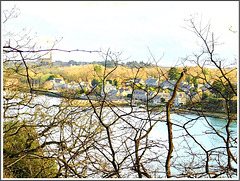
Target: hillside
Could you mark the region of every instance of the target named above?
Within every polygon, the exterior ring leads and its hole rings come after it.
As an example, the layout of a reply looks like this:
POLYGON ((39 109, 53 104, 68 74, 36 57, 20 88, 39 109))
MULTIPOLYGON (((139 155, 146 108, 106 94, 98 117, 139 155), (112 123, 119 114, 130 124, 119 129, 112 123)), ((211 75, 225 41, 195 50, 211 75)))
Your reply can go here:
MULTIPOLYGON (((104 66, 95 64, 90 64, 86 65, 83 65, 67 67, 62 67, 54 66, 50 68, 48 67, 42 67, 38 68, 38 75, 59 75, 69 82, 74 81, 90 81, 96 78, 101 80, 105 71, 105 75, 113 70, 113 68, 105 68, 104 66)), ((153 67, 155 68, 143 68, 139 70, 139 72, 137 68, 130 68, 126 66, 119 66, 106 78, 112 79, 110 80, 117 79, 119 83, 120 83, 133 78, 137 75, 137 78, 141 78, 145 80, 150 77, 159 78, 159 75, 165 75, 160 78, 161 82, 167 78, 167 73, 171 68, 153 67)), ((213 80, 217 79, 217 78, 220 73, 218 69, 205 68, 206 76, 208 80, 213 80)), ((202 70, 198 67, 187 67, 188 71, 187 73, 190 77, 194 77, 198 75, 199 77, 203 76, 202 70)), ((237 82, 237 69, 222 69, 227 75, 233 83, 237 82)), ((181 72, 183 67, 176 68, 181 72)), ((197 83, 202 83, 201 79, 199 78, 197 83)))

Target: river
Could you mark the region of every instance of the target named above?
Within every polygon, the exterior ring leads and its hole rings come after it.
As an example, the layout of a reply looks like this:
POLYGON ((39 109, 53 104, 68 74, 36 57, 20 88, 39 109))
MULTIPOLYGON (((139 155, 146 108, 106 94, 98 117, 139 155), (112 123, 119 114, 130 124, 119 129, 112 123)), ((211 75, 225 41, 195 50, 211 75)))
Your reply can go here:
MULTIPOLYGON (((226 132, 225 128, 227 120, 209 117, 206 119, 193 114, 182 115, 178 114, 171 114, 171 120, 173 124, 173 142, 174 146, 173 157, 171 162, 175 167, 171 167, 173 176, 175 174, 179 174, 182 170, 178 169, 190 164, 199 166, 200 170, 204 168, 205 160, 205 154, 203 149, 208 150, 210 155, 210 166, 218 165, 218 161, 221 160, 225 165, 227 157, 223 153, 225 150, 225 144, 222 138, 217 135, 209 125, 212 125, 226 140, 226 132), (184 124, 186 129, 184 131, 184 124)), ((148 168, 159 170, 163 170, 163 172, 156 175, 156 177, 165 177, 164 166, 167 153, 168 141, 168 134, 166 122, 165 113, 152 112, 149 116, 145 110, 146 109, 136 107, 133 109, 126 107, 113 108, 123 120, 119 120, 119 121, 117 126, 112 128, 112 132, 120 135, 125 132, 126 137, 123 136, 112 144, 120 149, 121 141, 135 132, 133 131, 129 132, 131 124, 139 129, 140 126, 142 130, 147 130, 150 124, 149 120, 152 120, 151 124, 156 122, 156 124, 151 131, 149 135, 149 140, 154 145, 150 152, 146 152, 146 158, 156 157, 159 159, 148 164, 148 168), (121 130, 121 134, 117 130, 121 130)), ((44 104, 49 106, 54 105, 59 105, 61 102, 61 98, 54 98, 46 96, 39 96, 32 99, 33 103, 44 104)), ((108 108, 104 108, 103 115, 106 123, 110 123, 118 117, 108 108)), ((75 115, 72 115, 73 117, 77 115, 78 120, 87 118, 86 115, 94 115, 93 110, 89 107, 87 111, 79 112, 75 115)), ((234 139, 237 138, 237 121, 233 121, 230 127, 231 134, 234 139)), ((237 144, 232 141, 235 148, 232 148, 233 155, 237 155, 237 144)), ((52 137, 59 138, 59 133, 56 131, 52 137)), ((233 166, 237 168, 237 166, 233 161, 233 166)), ((200 171, 197 167, 194 171, 200 171)), ((82 110, 87 108, 78 108, 82 110)), ((128 141, 130 145, 133 142, 128 141)), ((54 115, 53 111, 50 115, 54 115)), ((25 112, 24 108, 22 111, 25 112)))
MULTIPOLYGON (((226 139, 226 131, 225 127, 227 123, 227 120, 210 117, 203 118, 193 114, 171 114, 171 120, 173 124, 173 140, 174 148, 172 162, 176 165, 189 165, 189 163, 197 165, 200 167, 204 168, 205 163, 204 161, 206 156, 203 149, 209 151, 210 157, 209 165, 213 167, 219 164, 219 159, 225 164, 227 164, 226 150, 225 149, 226 145, 223 139, 214 132, 213 128, 222 136, 226 139), (185 125, 186 130, 183 129, 183 125, 185 125), (189 133, 187 135, 186 129, 189 133), (210 127, 211 124, 214 127, 210 127)), ((165 112, 152 112, 150 116, 145 110, 146 109, 136 107, 132 109, 127 107, 119 107, 117 112, 125 121, 121 122, 117 127, 122 130, 127 128, 127 125, 123 126, 127 120, 138 127, 148 128, 148 124, 142 126, 149 121, 150 118, 153 122, 157 121, 157 124, 154 126, 149 135, 149 141, 162 143, 157 147, 150 152, 145 154, 150 158, 155 150, 156 156, 158 156, 161 163, 159 161, 148 164, 154 168, 164 170, 163 165, 164 165, 167 153, 168 141, 168 135, 166 122, 166 118, 161 119, 161 117, 165 115, 165 112), (159 155, 158 153, 163 153, 159 155)), ((230 126, 230 129, 233 139, 237 138, 237 122, 235 119, 230 126)), ((104 108, 104 117, 106 117, 110 120, 114 120, 114 116, 115 116, 109 108, 104 108)), ((57 104, 61 101, 57 98, 47 98, 50 102, 48 104, 57 104)), ((232 142, 235 147, 231 149, 234 155, 237 155, 237 143, 232 142)), ((176 166, 172 168, 172 174, 179 174, 179 170, 176 166)), ((164 177, 166 173, 157 175, 157 177, 164 177)), ((94 113, 90 107, 88 114, 94 113)), ((116 145, 121 144, 119 139, 119 143, 115 142, 116 145)), ((232 161, 234 167, 238 166, 232 161)), ((200 170, 196 168, 193 172, 200 170)), ((46 98, 44 95, 43 100, 47 99, 46 98)), ((127 131, 125 134, 129 134, 127 131)))

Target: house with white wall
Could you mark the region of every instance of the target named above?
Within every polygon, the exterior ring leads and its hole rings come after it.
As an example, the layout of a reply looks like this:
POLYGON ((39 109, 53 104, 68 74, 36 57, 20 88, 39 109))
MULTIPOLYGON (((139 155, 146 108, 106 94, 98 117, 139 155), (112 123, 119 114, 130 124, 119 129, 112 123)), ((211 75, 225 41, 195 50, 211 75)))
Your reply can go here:
POLYGON ((158 93, 152 100, 153 103, 157 104, 163 102, 161 101, 166 102, 171 98, 171 97, 170 93, 160 92, 162 93, 158 93))
POLYGON ((154 91, 148 91, 148 92, 144 90, 134 90, 133 95, 133 99, 135 100, 146 101, 154 96, 155 96, 156 92, 154 91))
POLYGON ((108 80, 105 85, 102 86, 101 91, 101 96, 105 96, 106 94, 112 90, 117 90, 116 86, 111 85, 108 80))
POLYGON ((65 84, 65 82, 63 78, 54 78, 52 81, 53 85, 53 89, 58 90, 56 89, 60 89, 58 88, 62 89, 64 84, 65 84))

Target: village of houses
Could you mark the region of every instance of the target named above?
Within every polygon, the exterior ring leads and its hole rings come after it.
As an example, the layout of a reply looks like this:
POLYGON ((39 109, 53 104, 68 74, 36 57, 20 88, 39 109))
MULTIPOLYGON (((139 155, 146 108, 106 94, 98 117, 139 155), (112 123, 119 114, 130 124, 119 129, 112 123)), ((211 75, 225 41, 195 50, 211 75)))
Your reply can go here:
MULTIPOLYGON (((155 104, 153 105, 160 104, 166 102, 171 98, 176 81, 172 80, 167 80, 161 83, 160 83, 158 79, 150 78, 144 80, 140 78, 136 79, 132 79, 125 83, 124 87, 120 87, 118 88, 110 83, 109 81, 106 81, 104 86, 102 86, 101 91, 101 96, 106 96, 107 101, 127 101, 131 99, 136 103, 144 104, 148 99, 150 104, 155 104), (131 85, 139 85, 143 85, 142 86, 155 88, 160 87, 162 91, 153 91, 146 89, 149 91, 143 90, 137 90, 139 89, 132 90, 131 85), (131 95, 131 98, 128 96, 131 95)), ((198 87, 195 88, 193 84, 190 84, 186 81, 181 81, 176 97, 173 104, 175 106, 183 105, 187 103, 185 102, 190 99, 192 100, 196 100, 200 98, 199 96, 203 92, 207 91, 210 86, 209 84, 204 85, 202 84, 198 84, 198 87)), ((95 88, 91 84, 91 82, 81 82, 77 83, 73 82, 69 83, 65 83, 64 78, 55 78, 51 81, 52 87, 52 91, 57 92, 65 90, 66 91, 74 91, 83 89, 88 90, 92 90, 95 88)), ((87 97, 84 93, 77 97, 82 100, 87 100, 87 97)), ((96 99, 96 96, 91 96, 91 99, 96 99)))

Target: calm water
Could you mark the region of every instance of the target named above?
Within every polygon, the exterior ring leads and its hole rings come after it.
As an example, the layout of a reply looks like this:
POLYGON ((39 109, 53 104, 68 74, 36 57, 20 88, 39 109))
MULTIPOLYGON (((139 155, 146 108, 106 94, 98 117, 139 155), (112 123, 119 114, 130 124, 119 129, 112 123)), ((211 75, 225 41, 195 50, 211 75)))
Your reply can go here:
MULTIPOLYGON (((187 138, 189 146, 192 144, 195 149, 199 149, 198 145, 194 144, 192 139, 188 137, 184 136, 186 132, 181 126, 186 123, 189 122, 186 127, 190 134, 195 137, 197 141, 201 144, 208 150, 217 146, 225 146, 223 140, 213 132, 211 127, 207 124, 206 120, 202 117, 199 118, 197 115, 185 115, 171 114, 171 118, 173 125, 173 136, 175 139, 175 145, 183 145, 185 141, 183 139, 187 138)), ((168 140, 167 135, 168 135, 167 130, 167 126, 165 122, 158 122, 155 126, 151 132, 152 133, 148 136, 153 139, 160 139, 165 141, 168 140)), ((213 125, 215 129, 219 131, 224 137, 226 132, 225 127, 228 121, 221 119, 211 117, 207 117, 207 119, 211 125, 213 125)), ((146 118, 148 113, 142 109, 138 108, 134 108, 135 112, 130 115, 133 115, 126 118, 137 122, 141 121, 141 118, 146 118), (139 117, 140 119, 135 118, 139 117)), ((61 102, 61 98, 55 98, 44 96, 38 96, 37 102, 43 102, 49 105, 58 104, 61 102)), ((234 122, 230 125, 230 129, 232 132, 233 137, 237 137, 237 121, 232 121, 234 122)), ((123 108, 119 108, 123 111, 117 111, 120 115, 131 112, 131 109, 125 107, 123 108)), ((156 120, 163 115, 155 112, 151 116, 151 118, 156 120)), ((105 108, 106 115, 110 117, 110 113, 105 108)), ((167 118, 163 118, 163 120, 165 119, 167 118)), ((90 111, 91 114, 91 108, 90 111)))
MULTIPOLYGON (((200 144, 207 150, 218 147, 225 147, 224 141, 218 136, 213 131, 211 127, 207 123, 205 119, 196 115, 185 115, 171 114, 171 120, 173 124, 173 133, 174 141, 173 139, 174 149, 172 161, 175 165, 179 164, 183 164, 187 165, 190 161, 194 164, 198 164, 202 161, 204 157, 204 153, 202 149, 187 133, 182 126, 185 124, 188 132, 194 137, 196 141, 200 144), (195 157, 194 155, 198 155, 200 158, 195 157)), ((155 112, 151 114, 151 119, 158 122, 152 130, 149 136, 149 141, 156 141, 161 144, 159 147, 155 147, 151 150, 156 152, 154 156, 159 157, 159 162, 154 162, 149 164, 148 167, 153 168, 160 170, 165 170, 164 166, 167 153, 168 143, 168 135, 166 121, 165 123, 166 118, 161 119, 164 121, 157 121, 165 114, 155 112)), ((134 112, 129 115, 124 114, 131 112, 131 108, 123 107, 125 108, 119 108, 118 113, 120 115, 124 115, 123 117, 124 119, 129 121, 136 126, 142 126, 144 122, 147 122, 148 115, 144 109, 134 108, 134 112)), ((226 132, 225 128, 227 121, 223 119, 219 119, 210 117, 207 117, 207 119, 212 126, 222 135, 226 138, 226 132)), ((43 103, 49 106, 55 104, 53 105, 57 105, 61 103, 61 98, 53 98, 45 96, 39 96, 33 100, 37 103, 43 103)), ((108 121, 114 120, 116 116, 108 108, 104 108, 105 120, 108 121)), ((230 128, 233 137, 237 138, 237 122, 235 121, 231 124, 230 128)), ((115 131, 119 129, 124 127, 123 132, 126 126, 124 121, 119 120, 120 124, 116 126, 115 131)), ((82 117, 89 115, 94 113, 90 108, 87 112, 82 112, 82 117)), ((176 168, 172 168, 172 174, 178 174, 178 169, 176 168)), ((154 152, 148 152, 145 154, 152 158, 154 152)), ((121 140, 115 142, 116 148, 121 144, 121 140)), ((210 162, 213 166, 215 163, 215 156, 210 158, 214 161, 210 162)), ((237 152, 237 148, 232 149, 234 156, 237 152)), ((59 137, 59 133, 55 132, 56 139, 60 138, 59 137)), ((54 115, 54 108, 53 110, 49 116, 54 115)), ((226 156, 222 156, 221 159, 226 160, 226 156)), ((158 175, 165 177, 165 173, 158 175)), ((126 131, 126 135, 130 133, 126 131)), ((146 124, 146 129, 148 124, 146 124)))
MULTIPOLYGON (((221 144, 223 143, 223 142, 221 138, 215 134, 210 134, 213 133, 212 128, 208 125, 206 121, 203 117, 199 118, 198 117, 197 115, 183 115, 173 114, 172 113, 171 118, 173 124, 173 135, 174 137, 178 137, 186 134, 186 131, 182 128, 178 126, 177 125, 182 125, 187 122, 190 121, 187 125, 186 127, 189 132, 195 137, 196 137, 199 142, 207 149, 211 149, 215 146, 225 146, 221 144)), ((227 121, 223 119, 220 119, 211 117, 207 117, 207 119, 211 125, 213 125, 215 129, 220 131, 224 136, 226 132, 225 127, 227 123, 227 121)), ((166 136, 167 134, 167 125, 165 124, 161 124, 161 123, 157 125, 156 126, 153 130, 154 133, 151 135, 157 137, 157 132, 165 133, 166 136)), ((230 130, 231 130, 233 135, 236 136, 237 134, 237 123, 235 120, 230 126, 230 130)))

